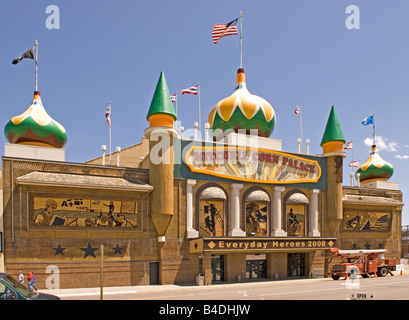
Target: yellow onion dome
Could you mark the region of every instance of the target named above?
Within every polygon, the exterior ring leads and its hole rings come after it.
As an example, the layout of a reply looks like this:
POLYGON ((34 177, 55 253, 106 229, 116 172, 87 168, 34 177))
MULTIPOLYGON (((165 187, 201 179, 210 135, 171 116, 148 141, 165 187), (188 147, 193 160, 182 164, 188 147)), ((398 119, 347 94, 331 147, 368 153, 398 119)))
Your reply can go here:
POLYGON ((376 145, 373 145, 371 151, 370 155, 367 161, 356 171, 356 175, 360 173, 360 182, 363 183, 370 182, 375 180, 386 181, 393 175, 394 170, 393 165, 387 162, 380 157, 376 148, 376 145))
POLYGON ((40 92, 35 91, 33 101, 29 108, 22 114, 11 119, 6 125, 4 131, 6 137, 10 143, 40 146, 58 148, 63 148, 67 141, 67 135, 63 126, 59 123, 50 117, 44 108, 41 99, 40 92))
POLYGON ((249 92, 246 85, 244 69, 239 68, 237 74, 237 81, 235 90, 232 95, 222 100, 215 105, 208 116, 208 121, 214 132, 218 129, 225 131, 229 129, 233 129, 237 132, 241 129, 246 131, 249 134, 251 129, 258 130, 258 135, 262 137, 269 137, 274 129, 276 121, 276 116, 273 107, 264 99, 249 92))

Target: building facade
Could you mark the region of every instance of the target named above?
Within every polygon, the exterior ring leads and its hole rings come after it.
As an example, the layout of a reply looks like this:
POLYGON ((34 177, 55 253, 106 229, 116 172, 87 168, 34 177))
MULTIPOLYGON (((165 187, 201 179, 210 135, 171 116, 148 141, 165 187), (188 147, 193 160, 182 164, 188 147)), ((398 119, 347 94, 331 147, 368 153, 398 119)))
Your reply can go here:
POLYGON ((321 144, 323 151, 321 155, 282 151, 280 140, 268 138, 275 127, 275 111, 267 101, 248 92, 243 69, 238 70, 235 93, 216 104, 210 112, 208 121, 210 129, 204 140, 185 139, 174 125, 176 118, 163 71, 160 76, 147 116, 147 128, 141 143, 114 153, 112 165, 105 165, 103 157, 83 163, 64 162, 64 130, 60 124, 51 123, 50 128, 43 128, 45 124, 29 112, 41 103, 37 92, 32 105, 24 115, 12 119, 5 131, 10 143, 5 145, 5 155, 2 160, 2 197, 0 270, 16 276, 21 272, 34 271, 38 288, 53 286, 49 277, 58 271, 58 277, 51 278, 62 288, 95 287, 100 285, 101 260, 103 262, 105 286, 165 284, 205 284, 299 277, 325 277, 328 271, 327 253, 330 248, 353 249, 387 249, 387 256, 400 257, 402 197, 398 185, 387 181, 390 177, 371 169, 371 162, 361 168, 360 176, 369 178, 357 187, 343 187, 344 136, 334 108, 331 108, 321 144), (25 121, 30 130, 25 131, 17 126, 25 121))

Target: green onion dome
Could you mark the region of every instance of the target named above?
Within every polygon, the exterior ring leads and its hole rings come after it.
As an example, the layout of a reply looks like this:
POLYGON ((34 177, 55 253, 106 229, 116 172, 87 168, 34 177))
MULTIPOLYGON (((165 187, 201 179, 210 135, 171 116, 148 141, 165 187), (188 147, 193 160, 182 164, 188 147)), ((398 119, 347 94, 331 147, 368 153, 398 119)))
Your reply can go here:
POLYGON ((40 92, 35 91, 33 101, 29 108, 22 114, 11 119, 6 125, 4 131, 6 137, 10 143, 57 148, 63 148, 67 141, 67 135, 63 126, 59 123, 50 117, 44 108, 41 99, 40 92))
POLYGON ((235 90, 232 95, 222 100, 215 105, 208 116, 208 121, 213 131, 220 128, 223 132, 229 129, 234 129, 237 133, 239 129, 244 129, 248 133, 253 129, 258 130, 258 135, 262 137, 269 137, 274 129, 276 121, 276 116, 273 107, 264 99, 249 92, 246 85, 244 69, 238 69, 237 76, 237 81, 235 90))
POLYGON ((356 176, 359 172, 360 176, 360 183, 370 182, 376 180, 387 181, 393 174, 394 170, 393 165, 383 160, 378 153, 375 145, 373 145, 370 156, 366 162, 356 171, 356 176))

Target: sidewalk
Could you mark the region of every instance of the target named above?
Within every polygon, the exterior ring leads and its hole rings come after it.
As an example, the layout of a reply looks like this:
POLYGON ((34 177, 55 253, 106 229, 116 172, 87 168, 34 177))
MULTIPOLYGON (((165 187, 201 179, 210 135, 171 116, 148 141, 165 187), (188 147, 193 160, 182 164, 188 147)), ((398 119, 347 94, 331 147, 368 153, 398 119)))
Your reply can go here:
MULTIPOLYGON (((286 282, 319 281, 333 280, 330 278, 300 278, 298 279, 291 279, 258 281, 231 283, 219 283, 208 286, 199 286, 195 284, 185 285, 157 285, 135 286, 103 287, 103 294, 122 294, 149 291, 170 291, 192 289, 209 289, 217 287, 242 287, 242 286, 258 284, 262 285, 286 282)), ((80 295, 100 295, 100 287, 95 287, 93 288, 80 288, 62 289, 40 290, 38 292, 56 295, 60 297, 64 297, 80 295)))
MULTIPOLYGON (((116 294, 122 294, 149 291, 170 291, 192 289, 209 289, 217 287, 230 287, 235 286, 239 287, 242 286, 258 284, 262 285, 286 282, 320 281, 333 281, 332 278, 301 278, 297 279, 269 280, 264 281, 252 282, 226 283, 214 284, 210 286, 199 286, 195 284, 187 285, 158 285, 136 286, 103 287, 103 295, 116 294)), ((100 287, 94 287, 92 288, 79 288, 61 289, 39 290, 39 292, 55 295, 60 297, 79 296, 83 295, 92 296, 100 296, 100 287)), ((393 271, 394 276, 399 276, 401 272, 393 271)), ((409 274, 409 270, 405 269, 403 271, 403 275, 409 274)))

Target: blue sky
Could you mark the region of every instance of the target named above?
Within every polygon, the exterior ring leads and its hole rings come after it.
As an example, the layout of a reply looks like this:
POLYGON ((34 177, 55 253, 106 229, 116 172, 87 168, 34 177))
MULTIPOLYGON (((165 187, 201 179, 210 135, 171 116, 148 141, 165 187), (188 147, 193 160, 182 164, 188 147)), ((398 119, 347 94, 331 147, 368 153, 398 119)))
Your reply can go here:
MULTIPOLYGON (((375 110, 377 144, 381 157, 394 165, 395 172, 390 181, 398 182, 404 195, 409 193, 409 148, 407 122, 409 115, 409 42, 405 36, 409 30, 409 2, 405 0, 310 0, 204 1, 156 0, 152 1, 124 0, 112 1, 80 0, 2 0, 0 6, 0 84, 2 100, 1 122, 5 125, 9 119, 24 112, 31 103, 34 89, 34 64, 31 59, 12 66, 11 61, 33 46, 36 39, 39 43, 39 88, 46 111, 67 129, 66 161, 82 162, 101 156, 100 145, 109 145, 109 132, 105 112, 108 101, 112 101, 112 151, 117 146, 123 148, 139 143, 148 124, 146 116, 160 73, 163 69, 171 94, 200 82, 202 121, 206 120, 212 106, 233 92, 239 63, 239 36, 228 36, 213 44, 211 34, 214 24, 231 22, 243 12, 243 65, 249 91, 269 101, 275 109, 278 121, 271 138, 282 139, 284 151, 296 151, 299 134, 299 119, 294 113, 295 105, 303 104, 303 138, 311 141, 310 154, 322 154, 320 143, 330 110, 334 104, 346 141, 354 141, 354 159, 363 163, 369 155, 373 127, 361 125, 361 121, 375 110), (345 22, 349 15, 345 9, 350 5, 358 5, 360 16, 360 29, 347 29, 345 22), (56 4, 60 11, 60 29, 48 29, 46 7, 56 4)), ((178 117, 185 129, 192 128, 197 119, 198 97, 178 94, 178 117)), ((349 185, 350 150, 344 166, 344 184, 349 185)), ((404 207, 403 224, 409 224, 408 210, 404 207)), ((0 142, 3 146, 7 139, 1 134, 0 142)))

